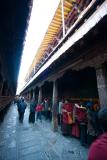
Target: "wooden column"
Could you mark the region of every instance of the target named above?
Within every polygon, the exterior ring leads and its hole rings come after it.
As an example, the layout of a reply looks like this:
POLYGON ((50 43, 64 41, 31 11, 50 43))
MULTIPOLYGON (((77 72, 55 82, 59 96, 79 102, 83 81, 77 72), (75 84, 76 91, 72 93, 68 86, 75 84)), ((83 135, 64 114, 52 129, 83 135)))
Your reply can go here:
POLYGON ((31 89, 29 92, 29 102, 31 99, 31 89))
POLYGON ((35 89, 33 89, 33 99, 35 99, 35 89))
POLYGON ((101 107, 107 107, 107 66, 102 65, 96 68, 96 73, 97 81, 98 91, 100 102, 101 107))
POLYGON ((57 89, 58 85, 57 87, 57 81, 55 81, 57 80, 53 81, 53 105, 57 102, 58 96, 58 87, 57 89))
POLYGON ((52 115, 52 119, 53 131, 57 131, 58 129, 58 120, 57 113, 58 107, 57 109, 58 105, 57 102, 58 104, 58 85, 56 80, 54 80, 53 83, 53 105, 52 112, 53 110, 52 115))
POLYGON ((0 96, 2 96, 2 94, 4 82, 2 82, 4 81, 0 82, 0 96))
POLYGON ((38 101, 39 104, 42 103, 42 87, 39 87, 39 90, 38 101))

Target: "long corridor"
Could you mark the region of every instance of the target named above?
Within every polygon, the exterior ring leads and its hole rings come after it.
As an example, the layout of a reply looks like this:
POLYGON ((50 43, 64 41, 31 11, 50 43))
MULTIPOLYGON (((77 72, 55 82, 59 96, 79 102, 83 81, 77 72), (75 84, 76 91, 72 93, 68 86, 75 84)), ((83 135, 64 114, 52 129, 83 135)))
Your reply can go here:
POLYGON ((29 112, 29 107, 27 107, 24 118, 23 124, 19 123, 17 110, 17 106, 14 104, 12 104, 7 113, 5 116, 4 120, 0 125, 0 160, 87 160, 87 149, 81 146, 79 141, 73 138, 67 138, 63 137, 60 133, 54 133, 52 130, 52 125, 51 123, 44 120, 43 121, 42 123, 38 121, 33 125, 29 124, 28 120, 29 112))

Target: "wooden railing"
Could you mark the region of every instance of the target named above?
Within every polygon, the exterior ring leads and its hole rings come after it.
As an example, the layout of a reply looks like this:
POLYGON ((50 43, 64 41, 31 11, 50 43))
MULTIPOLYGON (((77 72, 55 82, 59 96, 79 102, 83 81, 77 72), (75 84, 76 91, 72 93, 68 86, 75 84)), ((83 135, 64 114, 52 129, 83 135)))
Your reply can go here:
POLYGON ((0 96, 0 111, 4 109, 14 98, 13 96, 0 96))

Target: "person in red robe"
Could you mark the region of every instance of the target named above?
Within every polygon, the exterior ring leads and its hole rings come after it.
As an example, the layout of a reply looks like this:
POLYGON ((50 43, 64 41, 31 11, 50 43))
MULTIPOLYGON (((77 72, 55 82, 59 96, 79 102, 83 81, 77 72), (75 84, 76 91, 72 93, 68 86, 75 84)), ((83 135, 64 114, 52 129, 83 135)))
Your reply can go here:
POLYGON ((81 107, 77 104, 74 104, 73 111, 73 121, 72 128, 71 135, 77 138, 81 137, 80 136, 80 133, 79 124, 77 120, 78 114, 78 108, 79 108, 81 107))
POLYGON ((87 133, 87 112, 86 107, 82 106, 78 107, 80 108, 77 108, 76 112, 77 116, 76 118, 78 123, 80 127, 80 141, 81 145, 85 146, 86 145, 87 133))
POLYGON ((62 134, 65 135, 71 135, 71 128, 73 120, 73 106, 67 99, 62 107, 62 134), (69 118, 71 118, 72 122, 69 121, 69 118))
POLYGON ((93 143, 92 144, 89 150, 88 160, 107 160, 107 107, 104 107, 103 109, 102 107, 98 114, 98 118, 102 129, 103 131, 102 135, 93 143))

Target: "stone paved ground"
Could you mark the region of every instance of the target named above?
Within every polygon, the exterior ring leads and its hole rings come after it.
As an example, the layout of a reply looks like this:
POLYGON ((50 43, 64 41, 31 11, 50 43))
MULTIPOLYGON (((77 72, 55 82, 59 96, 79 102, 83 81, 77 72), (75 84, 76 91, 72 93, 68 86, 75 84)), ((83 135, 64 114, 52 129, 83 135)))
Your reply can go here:
POLYGON ((5 117, 4 120, 0 125, 0 160, 87 160, 87 149, 86 149, 80 145, 79 141, 73 138, 67 138, 63 137, 60 133, 54 133, 51 128, 51 124, 50 123, 45 121, 41 122, 37 122, 33 125, 32 125, 28 123, 29 109, 26 109, 24 120, 23 124, 20 124, 18 120, 17 107, 13 104, 10 108, 5 117))

